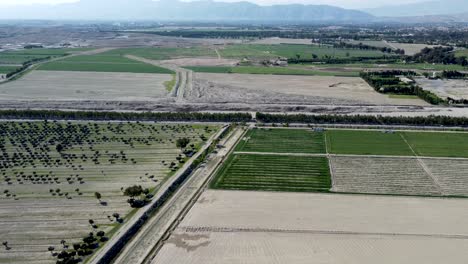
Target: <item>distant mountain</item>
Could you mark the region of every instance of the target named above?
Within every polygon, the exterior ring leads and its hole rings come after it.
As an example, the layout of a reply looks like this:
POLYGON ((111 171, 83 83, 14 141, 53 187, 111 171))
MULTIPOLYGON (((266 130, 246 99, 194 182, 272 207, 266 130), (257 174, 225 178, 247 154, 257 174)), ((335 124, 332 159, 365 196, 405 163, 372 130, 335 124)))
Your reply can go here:
POLYGON ((106 20, 145 20, 216 21, 240 21, 317 22, 331 21, 336 22, 366 22, 372 20, 373 16, 361 11, 351 10, 325 5, 302 5, 298 4, 265 6, 261 6, 248 2, 238 2, 234 3, 216 2, 209 0, 203 0, 192 2, 183 2, 176 0, 161 0, 156 2, 149 0, 81 0, 81 2, 55 5, 38 5, 4 8, 0 14, 0 19, 31 19, 106 20))
POLYGON ((427 1, 418 3, 401 5, 387 6, 382 7, 378 8, 368 9, 363 10, 375 16, 386 17, 403 17, 408 16, 412 17, 419 16, 446 15, 460 14, 468 12, 468 0, 438 0, 434 1, 427 1))
POLYGON ((468 12, 466 13, 457 14, 443 15, 430 15, 424 16, 404 17, 382 18, 381 17, 380 21, 388 22, 413 23, 442 23, 461 22, 468 23, 468 12))

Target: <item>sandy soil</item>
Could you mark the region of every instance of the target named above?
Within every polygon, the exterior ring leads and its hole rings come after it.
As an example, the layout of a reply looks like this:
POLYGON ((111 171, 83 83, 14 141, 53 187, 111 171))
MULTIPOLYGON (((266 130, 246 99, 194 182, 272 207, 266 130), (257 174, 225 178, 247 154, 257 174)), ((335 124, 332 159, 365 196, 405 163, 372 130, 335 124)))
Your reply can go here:
POLYGON ((440 97, 445 99, 450 98, 458 100, 463 99, 468 100, 468 80, 431 80, 424 78, 416 78, 417 83, 425 90, 431 91, 440 97))
POLYGON ((195 79, 194 90, 189 94, 189 99, 198 102, 206 102, 217 103, 221 102, 254 103, 294 103, 311 104, 378 105, 428 105, 421 100, 392 99, 385 95, 377 93, 366 83, 361 78, 347 77, 300 76, 259 75, 243 74, 229 74, 195 73, 195 79))
POLYGON ((205 192, 155 258, 152 263, 271 263, 421 263, 464 263, 468 244, 468 227, 459 224, 465 221, 468 213, 460 209, 468 206, 468 201, 461 199, 442 199, 378 196, 282 193, 230 191, 210 191, 205 192))
POLYGON ((11 82, 0 86, 0 98, 3 100, 64 100, 127 101, 153 101, 167 97, 167 92, 163 82, 171 80, 173 76, 166 74, 115 73, 83 72, 37 71, 33 71, 17 81, 11 82))
POLYGON ((315 231, 373 233, 436 235, 468 235, 468 226, 458 224, 468 218, 468 211, 459 209, 468 207, 468 199, 449 199, 394 197, 355 195, 318 194, 223 191, 213 191, 209 190, 203 195, 181 224, 180 227, 202 228, 261 229, 315 231))
POLYGON ((235 65, 240 61, 232 59, 209 58, 179 58, 181 59, 177 59, 165 60, 161 61, 162 64, 170 64, 178 66, 233 66, 235 65))
POLYGON ((240 263, 247 264, 282 264, 286 263, 295 264, 373 264, 377 263, 384 264, 410 264, 419 263, 436 264, 445 263, 462 264, 466 261, 464 252, 468 251, 468 241, 464 240, 397 237, 332 235, 295 233, 279 233, 271 232, 259 233, 225 232, 217 233, 203 232, 189 233, 177 232, 162 249, 152 263, 165 264, 175 263, 182 264, 236 264, 240 263))

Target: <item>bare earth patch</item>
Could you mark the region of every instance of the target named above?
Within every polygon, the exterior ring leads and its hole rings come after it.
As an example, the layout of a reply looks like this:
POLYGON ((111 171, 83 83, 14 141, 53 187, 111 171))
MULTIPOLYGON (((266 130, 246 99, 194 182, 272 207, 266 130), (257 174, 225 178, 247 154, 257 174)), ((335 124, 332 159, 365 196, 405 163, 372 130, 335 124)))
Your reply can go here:
POLYGON ((39 71, 33 71, 17 81, 11 82, 0 86, 0 98, 3 100, 44 100, 59 101, 63 100, 124 101, 152 101, 167 97, 167 93, 164 82, 172 80, 172 76, 168 74, 117 73, 79 72, 39 71))
POLYGON ((385 95, 377 93, 365 82, 361 78, 353 77, 304 76, 284 75, 228 74, 204 73, 196 73, 195 82, 194 87, 189 96, 190 100, 205 102, 256 103, 281 103, 314 104, 375 105, 426 105, 428 104, 421 100, 393 99, 385 95))
POLYGON ((152 263, 180 263, 184 264, 213 263, 358 263, 429 263, 437 264, 445 262, 456 263, 464 263, 468 244, 468 227, 458 224, 468 217, 468 212, 462 209, 468 205, 468 201, 461 199, 442 199, 378 196, 256 192, 231 191, 210 191, 205 192, 155 258, 152 263))
POLYGON ((421 86, 423 89, 434 93, 440 97, 445 99, 450 98, 457 100, 463 99, 468 100, 468 80, 431 80, 424 78, 417 78, 416 80, 419 86, 421 86))

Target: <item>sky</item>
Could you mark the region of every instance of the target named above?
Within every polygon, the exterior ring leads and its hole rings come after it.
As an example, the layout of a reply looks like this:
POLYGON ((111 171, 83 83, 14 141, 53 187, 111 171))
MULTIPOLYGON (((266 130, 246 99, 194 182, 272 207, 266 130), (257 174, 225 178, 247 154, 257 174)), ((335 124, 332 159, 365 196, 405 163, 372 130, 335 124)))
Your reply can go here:
MULTIPOLYGON (((307 4, 325 4, 343 7, 345 8, 356 9, 379 7, 382 6, 403 4, 419 2, 424 0, 246 0, 248 1, 263 5, 280 4, 298 3, 307 4)), ((75 2, 79 0, 0 0, 0 6, 32 4, 34 3, 38 3, 55 4, 67 2, 75 2)), ((227 2, 236 2, 241 0, 221 0, 227 2)), ((189 0, 183 0, 186 1, 191 1, 189 0)))

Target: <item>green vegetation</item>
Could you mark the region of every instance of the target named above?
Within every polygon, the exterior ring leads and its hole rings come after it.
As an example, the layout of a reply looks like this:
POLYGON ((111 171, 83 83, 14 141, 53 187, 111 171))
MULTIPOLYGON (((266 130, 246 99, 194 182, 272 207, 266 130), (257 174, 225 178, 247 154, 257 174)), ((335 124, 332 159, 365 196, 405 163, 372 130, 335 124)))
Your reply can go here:
POLYGON ((241 190, 283 191, 304 192, 328 192, 331 187, 331 179, 328 164, 328 160, 324 157, 301 157, 270 155, 241 155, 233 154, 218 173, 211 185, 212 188, 222 189, 241 190))
POLYGON ((164 82, 165 87, 168 92, 171 92, 176 84, 176 80, 177 76, 176 74, 172 74, 172 79, 169 81, 164 82))
POLYGON ((415 95, 409 95, 393 94, 388 94, 389 98, 396 99, 421 99, 417 96, 415 95))
POLYGON ((404 63, 398 62, 396 63, 360 63, 338 64, 322 64, 318 65, 314 64, 300 64, 296 65, 296 67, 309 67, 312 65, 314 65, 319 68, 323 69, 330 68, 334 69, 339 68, 347 68, 370 69, 391 69, 414 70, 433 70, 437 71, 450 70, 465 70, 468 68, 460 65, 446 65, 442 64, 420 63, 404 63))
POLYGON ((324 153, 326 152, 325 148, 324 133, 300 129, 253 129, 246 134, 245 139, 240 142, 235 151, 256 152, 292 153, 324 153))
POLYGON ((245 44, 237 44, 235 45, 227 45, 224 49, 220 49, 221 56, 225 58, 242 58, 246 57, 261 58, 272 58, 283 57, 288 58, 311 59, 316 58, 314 57, 322 58, 326 56, 336 58, 361 57, 380 57, 384 55, 382 52, 373 50, 364 50, 352 49, 334 48, 329 46, 307 45, 284 44, 276 45, 245 44))
POLYGON ((152 65, 136 61, 117 55, 104 55, 101 54, 97 55, 86 55, 76 56, 48 63, 39 67, 39 70, 58 71, 82 71, 105 72, 119 72, 142 73, 152 73, 173 74, 173 71, 152 65))
POLYGON ((202 66, 196 67, 184 67, 190 69, 196 72, 219 73, 226 73, 249 74, 261 74, 284 75, 295 75, 318 76, 334 76, 355 77, 359 77, 359 72, 351 72, 329 71, 316 71, 312 70, 302 69, 287 67, 273 67, 251 66, 228 67, 206 66, 202 66))
POLYGON ((0 74, 6 74, 14 71, 18 69, 19 68, 21 67, 13 66, 0 66, 0 74))
POLYGON ((83 48, 77 49, 27 49, 23 50, 13 51, 0 52, 0 64, 14 64, 21 65, 29 61, 40 59, 60 57, 76 52, 88 50, 89 49, 83 48))
POLYGON ((391 155, 412 156, 414 155, 410 148, 401 137, 399 133, 384 133, 380 131, 341 130, 331 130, 326 132, 327 134, 327 143, 330 153, 337 154, 371 155, 391 155))
POLYGON ((401 132, 402 136, 406 139, 410 146, 411 146, 418 156, 443 157, 463 157, 468 158, 468 133, 435 133, 423 132, 419 133, 413 132, 401 132))
POLYGON ((207 47, 202 46, 198 47, 176 48, 161 47, 141 48, 127 48, 112 50, 101 54, 104 55, 117 56, 132 55, 142 57, 147 59, 156 60, 164 60, 179 57, 200 57, 205 56, 216 57, 216 51, 207 47))
POLYGON ((464 50, 459 50, 455 52, 455 56, 458 57, 468 57, 468 49, 462 49, 464 50))

